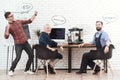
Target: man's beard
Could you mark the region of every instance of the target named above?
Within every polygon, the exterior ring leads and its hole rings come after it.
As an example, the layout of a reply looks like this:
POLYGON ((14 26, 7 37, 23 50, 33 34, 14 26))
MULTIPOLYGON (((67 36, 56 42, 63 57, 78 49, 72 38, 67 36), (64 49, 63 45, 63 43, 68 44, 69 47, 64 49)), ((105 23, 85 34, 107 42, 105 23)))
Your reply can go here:
POLYGON ((102 29, 100 28, 96 28, 97 31, 100 31, 102 29))

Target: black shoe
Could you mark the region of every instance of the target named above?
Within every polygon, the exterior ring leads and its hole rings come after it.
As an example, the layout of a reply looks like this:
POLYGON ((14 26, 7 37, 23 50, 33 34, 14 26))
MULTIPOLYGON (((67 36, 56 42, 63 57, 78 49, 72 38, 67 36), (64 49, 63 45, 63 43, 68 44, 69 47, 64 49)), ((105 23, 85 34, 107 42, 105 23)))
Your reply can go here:
POLYGON ((51 72, 49 73, 51 74, 57 74, 53 71, 51 72))
POLYGON ((75 73, 77 74, 88 73, 85 71, 79 71, 77 72, 75 73))
POLYGON ((56 74, 54 71, 53 67, 49 64, 48 65, 48 70, 50 74, 56 74))
MULTIPOLYGON (((52 67, 49 65, 48 66, 48 70, 50 74, 55 74, 55 72, 54 72, 52 67)), ((47 73, 46 66, 45 65, 43 66, 44 68, 45 73, 47 73)))
POLYGON ((99 73, 100 71, 100 69, 96 71, 94 71, 93 75, 95 75, 99 73))

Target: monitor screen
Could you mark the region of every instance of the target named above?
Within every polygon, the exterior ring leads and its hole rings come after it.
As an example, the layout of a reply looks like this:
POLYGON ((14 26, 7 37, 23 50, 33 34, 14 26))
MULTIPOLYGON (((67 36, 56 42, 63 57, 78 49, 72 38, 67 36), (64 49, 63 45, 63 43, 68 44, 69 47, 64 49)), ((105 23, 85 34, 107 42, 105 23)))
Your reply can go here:
POLYGON ((50 38, 54 40, 61 40, 65 39, 65 28, 52 28, 50 35, 50 38))

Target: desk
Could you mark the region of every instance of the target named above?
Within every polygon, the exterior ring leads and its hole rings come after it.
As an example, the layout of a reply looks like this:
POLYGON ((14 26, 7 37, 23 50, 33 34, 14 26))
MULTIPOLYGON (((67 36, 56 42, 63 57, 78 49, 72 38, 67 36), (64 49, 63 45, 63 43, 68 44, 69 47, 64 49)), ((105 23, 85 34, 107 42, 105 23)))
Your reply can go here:
MULTIPOLYGON (((64 48, 68 48, 68 73, 70 73, 72 69, 72 48, 79 48, 78 45, 74 45, 70 44, 71 45, 63 45, 64 48)), ((86 46, 80 47, 83 48, 95 48, 95 45, 90 45, 92 46, 88 45, 86 46)))
MULTIPOLYGON (((70 73, 72 69, 72 48, 78 48, 78 45, 74 45, 70 44, 71 45, 66 44, 62 46, 64 47, 62 48, 68 48, 68 73, 70 73)), ((81 47, 82 48, 95 48, 94 44, 93 46, 88 46, 90 45, 81 47)), ((35 54, 34 53, 35 57, 35 69, 37 66, 37 58, 35 54)), ((34 46, 33 48, 33 54, 34 52, 34 46)), ((34 66, 33 69, 34 71, 34 66)), ((33 65, 34 65, 34 64, 33 63, 33 65)))

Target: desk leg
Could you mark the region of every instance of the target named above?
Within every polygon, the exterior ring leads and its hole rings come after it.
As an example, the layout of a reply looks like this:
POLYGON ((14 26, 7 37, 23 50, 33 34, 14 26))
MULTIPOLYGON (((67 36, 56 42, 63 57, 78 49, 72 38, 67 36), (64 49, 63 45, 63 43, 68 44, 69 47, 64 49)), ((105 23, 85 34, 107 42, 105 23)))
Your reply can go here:
POLYGON ((68 73, 72 72, 71 71, 71 63, 72 65, 71 60, 71 55, 72 57, 71 51, 71 47, 68 47, 68 73))

